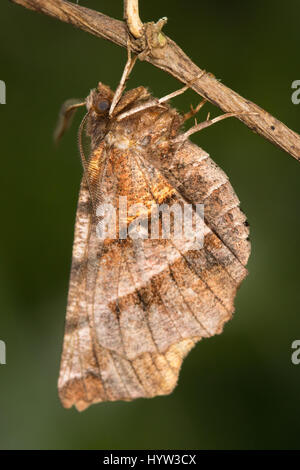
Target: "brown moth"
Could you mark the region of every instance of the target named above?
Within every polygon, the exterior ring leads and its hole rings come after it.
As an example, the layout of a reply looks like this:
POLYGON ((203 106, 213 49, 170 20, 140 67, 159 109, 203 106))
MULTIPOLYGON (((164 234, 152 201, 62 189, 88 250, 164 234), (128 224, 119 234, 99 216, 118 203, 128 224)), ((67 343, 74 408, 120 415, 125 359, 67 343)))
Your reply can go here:
POLYGON ((170 394, 176 385, 183 359, 199 339, 221 333, 225 322, 230 319, 234 310, 234 298, 238 287, 247 274, 246 265, 250 252, 248 223, 239 207, 239 201, 226 175, 202 149, 188 140, 189 134, 230 115, 225 115, 195 126, 184 134, 180 130, 184 121, 202 106, 184 116, 166 104, 168 100, 184 91, 187 87, 160 100, 153 99, 147 89, 142 86, 123 94, 126 80, 135 62, 129 58, 116 93, 100 82, 83 103, 68 102, 63 111, 58 136, 67 128, 68 119, 79 105, 87 105, 87 113, 80 128, 80 137, 84 127, 91 140, 90 158, 86 159, 80 139, 81 154, 84 170, 77 211, 63 351, 58 386, 60 399, 66 409, 74 405, 80 411, 97 402, 124 400, 170 394), (138 217, 146 218, 152 204, 204 204, 204 244, 198 250, 188 237, 162 239, 98 238, 96 228, 100 219, 97 208, 99 204, 108 203, 118 208, 120 196, 126 196, 129 205, 143 203, 143 210, 122 221, 127 226, 138 217))

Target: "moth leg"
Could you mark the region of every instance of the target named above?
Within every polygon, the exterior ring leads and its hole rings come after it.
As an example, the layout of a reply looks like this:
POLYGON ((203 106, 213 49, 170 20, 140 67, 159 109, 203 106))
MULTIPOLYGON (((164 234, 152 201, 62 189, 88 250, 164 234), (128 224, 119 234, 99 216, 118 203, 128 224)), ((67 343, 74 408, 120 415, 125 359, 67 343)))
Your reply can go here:
POLYGON ((125 112, 121 114, 117 117, 117 120, 120 121, 127 117, 152 107, 163 107, 163 104, 171 99, 180 95, 187 91, 194 82, 199 79, 204 75, 206 74, 206 71, 202 71, 202 72, 189 82, 183 87, 159 99, 154 99, 152 100, 137 106, 128 111, 125 112))
POLYGON ((78 107, 85 106, 86 102, 81 99, 70 99, 65 101, 62 106, 59 115, 57 124, 54 133, 54 139, 55 143, 59 143, 58 142, 65 132, 70 126, 74 115, 78 107))
POLYGON ((202 108, 207 101, 206 99, 202 99, 204 100, 200 101, 196 107, 197 108, 193 108, 192 104, 190 107, 190 111, 184 114, 183 119, 184 117, 184 122, 186 121, 197 114, 202 108))
POLYGON ((178 143, 186 141, 191 135, 220 121, 224 119, 232 117, 236 117, 247 114, 247 115, 252 114, 258 114, 256 113, 234 112, 230 113, 226 113, 222 115, 212 119, 209 119, 209 114, 207 120, 200 123, 192 127, 187 131, 181 134, 174 139, 173 140, 174 143, 178 143))
POLYGON ((140 100, 145 101, 145 100, 150 98, 150 93, 145 87, 141 86, 136 88, 129 90, 123 94, 115 108, 114 113, 114 117, 115 115, 117 120, 118 120, 118 116, 122 111, 125 112, 124 109, 131 105, 135 103, 140 100))
POLYGON ((161 104, 169 100, 182 94, 189 89, 192 84, 197 80, 203 77, 206 73, 206 71, 203 71, 193 79, 190 81, 183 87, 161 98, 157 100, 159 104, 161 104))
POLYGON ((122 95, 126 85, 126 83, 133 68, 137 59, 137 55, 132 58, 130 45, 128 41, 127 46, 128 56, 126 64, 119 84, 115 92, 111 105, 109 112, 109 116, 111 117, 115 108, 119 101, 122 95))

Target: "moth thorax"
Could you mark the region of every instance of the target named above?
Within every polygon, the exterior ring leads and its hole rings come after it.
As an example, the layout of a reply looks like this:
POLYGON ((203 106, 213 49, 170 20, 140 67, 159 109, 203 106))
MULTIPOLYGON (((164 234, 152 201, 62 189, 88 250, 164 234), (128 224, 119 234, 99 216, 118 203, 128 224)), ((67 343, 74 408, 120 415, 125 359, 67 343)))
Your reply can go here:
POLYGON ((115 133, 109 132, 106 136, 105 140, 109 147, 114 147, 121 150, 127 150, 130 146, 132 143, 130 139, 123 134, 121 133, 115 133))

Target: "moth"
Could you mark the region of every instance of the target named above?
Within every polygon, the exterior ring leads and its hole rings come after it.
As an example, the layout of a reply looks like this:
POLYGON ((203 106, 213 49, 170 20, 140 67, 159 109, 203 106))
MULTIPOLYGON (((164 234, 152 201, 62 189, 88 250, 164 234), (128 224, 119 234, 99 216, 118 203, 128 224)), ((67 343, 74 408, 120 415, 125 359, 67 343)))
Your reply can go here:
POLYGON ((63 108, 56 136, 60 137, 67 127, 74 112, 79 106, 86 106, 87 112, 79 129, 79 144, 84 173, 82 179, 77 210, 63 349, 58 386, 60 399, 64 407, 68 408, 74 405, 80 411, 97 402, 125 400, 169 394, 175 388, 183 359, 199 340, 222 332, 225 322, 230 319, 234 310, 234 299, 238 287, 247 274, 246 265, 250 253, 249 230, 246 218, 239 207, 239 201, 226 175, 203 149, 189 141, 189 135, 233 114, 226 114, 212 120, 208 119, 185 132, 181 130, 184 122, 201 108, 203 103, 183 116, 168 104, 169 100, 184 92, 189 85, 161 99, 156 99, 142 86, 125 92, 125 84, 136 60, 130 54, 119 85, 115 93, 101 81, 83 102, 67 102, 63 108), (187 235, 180 239, 174 237, 154 239, 149 238, 111 237, 100 239, 97 235, 97 225, 101 223, 97 207, 106 203, 118 208, 120 197, 126 197, 129 205, 143 205, 138 214, 123 217, 123 226, 128 227, 133 221, 147 218, 153 203, 171 205, 189 203, 194 209, 197 204, 204 204, 204 241, 199 248, 187 235), (91 143, 89 155, 84 154, 82 139, 83 131, 89 136, 91 143))

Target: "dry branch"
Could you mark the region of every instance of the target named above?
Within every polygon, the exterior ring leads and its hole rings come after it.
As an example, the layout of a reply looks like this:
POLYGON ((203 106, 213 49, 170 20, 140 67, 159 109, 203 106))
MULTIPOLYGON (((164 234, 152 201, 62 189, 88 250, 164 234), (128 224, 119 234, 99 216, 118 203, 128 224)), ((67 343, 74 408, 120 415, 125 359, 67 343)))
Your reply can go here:
MULTIPOLYGON (((251 129, 290 154, 300 162, 300 136, 271 115, 255 104, 241 96, 217 80, 210 74, 201 75, 202 70, 192 62, 184 52, 171 39, 164 36, 164 47, 150 49, 147 54, 143 54, 143 58, 157 67, 167 72, 185 84, 191 81, 197 76, 202 77, 192 83, 192 89, 225 112, 244 113, 237 118, 251 129)), ((11 0, 12 2, 23 6, 29 9, 43 13, 73 25, 91 34, 111 41, 123 47, 127 46, 128 31, 125 23, 111 18, 93 10, 62 0, 11 0)), ((141 42, 132 40, 131 44, 134 52, 138 53, 142 52, 141 42)))

